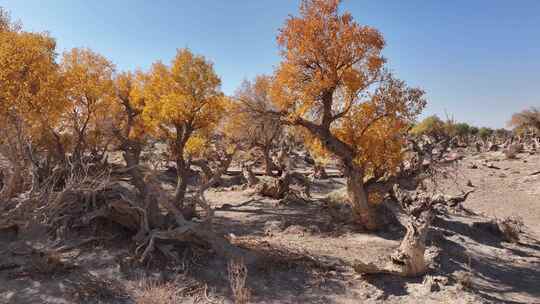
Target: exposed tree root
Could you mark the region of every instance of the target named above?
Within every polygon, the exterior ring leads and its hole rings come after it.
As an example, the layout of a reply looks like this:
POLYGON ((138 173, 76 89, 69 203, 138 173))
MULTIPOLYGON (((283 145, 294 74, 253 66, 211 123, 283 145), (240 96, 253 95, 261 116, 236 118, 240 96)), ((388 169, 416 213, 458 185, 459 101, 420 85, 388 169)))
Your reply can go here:
MULTIPOLYGON (((69 182, 65 189, 52 195, 40 210, 44 215, 45 219, 57 237, 62 237, 62 232, 88 227, 98 228, 97 220, 112 222, 125 228, 137 245, 135 252, 141 262, 145 262, 149 260, 153 251, 158 250, 168 257, 174 256, 169 247, 160 244, 163 240, 170 241, 187 242, 211 249, 218 254, 230 258, 242 258, 248 263, 254 262, 255 258, 249 252, 231 245, 228 240, 212 231, 210 227, 213 210, 204 197, 204 191, 217 181, 229 165, 232 158, 228 156, 225 160, 203 185, 192 199, 205 210, 205 219, 201 222, 197 222, 186 219, 185 215, 174 203, 173 197, 163 190, 158 182, 152 175, 148 175, 144 180, 143 196, 140 190, 124 182, 116 182, 106 179, 98 181, 94 179, 86 177, 80 180, 69 182), (159 206, 166 210, 169 215, 167 216, 161 212, 159 206)), ((95 239, 89 238, 89 242, 95 239)))

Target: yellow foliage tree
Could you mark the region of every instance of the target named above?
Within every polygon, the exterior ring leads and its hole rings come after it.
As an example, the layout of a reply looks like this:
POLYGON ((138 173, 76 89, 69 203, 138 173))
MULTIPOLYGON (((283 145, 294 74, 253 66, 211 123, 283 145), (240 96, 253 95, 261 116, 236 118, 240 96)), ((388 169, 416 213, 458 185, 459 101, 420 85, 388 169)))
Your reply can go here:
POLYGON ((134 73, 128 72, 122 72, 114 76, 114 90, 115 94, 112 102, 108 110, 109 114, 112 118, 111 125, 103 126, 111 129, 111 141, 115 143, 116 148, 123 152, 123 157, 129 172, 133 178, 133 182, 143 196, 146 192, 146 187, 143 179, 143 175, 139 167, 141 154, 144 147, 149 137, 146 134, 147 129, 142 118, 142 112, 144 108, 144 99, 141 93, 143 87, 145 74, 141 72, 134 73))
POLYGON ((267 111, 274 110, 275 106, 270 97, 270 90, 272 79, 268 76, 262 75, 256 77, 254 81, 245 81, 237 92, 235 98, 235 102, 231 103, 231 110, 225 125, 227 134, 238 141, 244 143, 250 148, 258 148, 262 153, 265 165, 265 170, 267 175, 273 175, 273 171, 274 165, 271 158, 270 153, 273 146, 283 133, 283 126, 279 118, 267 111))
POLYGON ((540 133, 540 108, 534 107, 529 108, 531 109, 527 109, 512 115, 511 119, 508 123, 509 126, 514 128, 515 133, 520 135, 524 135, 528 132, 536 133, 536 134, 540 133))
POLYGON ((377 229, 373 207, 369 204, 364 182, 365 177, 381 175, 395 170, 402 158, 401 149, 404 143, 404 134, 409 124, 424 107, 423 91, 406 87, 404 82, 394 79, 384 68, 385 59, 380 55, 385 43, 383 37, 376 29, 356 23, 349 13, 340 14, 338 10, 340 0, 305 0, 300 4, 300 17, 290 17, 280 31, 277 41, 282 49, 282 61, 276 72, 272 93, 281 114, 288 124, 305 128, 310 134, 320 142, 320 148, 332 153, 338 157, 344 166, 350 203, 357 221, 368 229, 377 229))
POLYGON ((31 165, 34 170, 38 165, 38 153, 52 149, 52 139, 60 139, 56 130, 62 113, 66 107, 61 97, 62 81, 58 73, 58 67, 55 62, 55 41, 46 34, 25 32, 17 26, 13 26, 3 11, 0 11, 0 141, 1 153, 10 160, 13 170, 20 173, 26 165, 31 165))
POLYGON ((202 148, 201 139, 207 138, 210 133, 217 125, 222 116, 224 109, 224 96, 220 89, 221 81, 213 69, 213 64, 202 56, 194 55, 189 49, 179 49, 170 67, 160 62, 155 63, 145 78, 142 93, 144 100, 143 118, 150 131, 167 143, 172 157, 176 163, 178 180, 175 192, 175 199, 178 206, 182 208, 186 190, 189 167, 185 153, 196 153, 196 149, 202 148))
POLYGON ((103 153, 107 147, 105 132, 109 131, 112 120, 110 108, 114 98, 114 86, 113 77, 115 68, 113 64, 103 56, 88 49, 81 49, 75 48, 63 54, 61 65, 61 70, 65 86, 65 97, 68 103, 68 108, 64 118, 72 139, 72 145, 71 149, 73 159, 76 163, 81 161, 82 156, 87 152, 91 152, 94 156, 98 156, 99 152, 103 153))

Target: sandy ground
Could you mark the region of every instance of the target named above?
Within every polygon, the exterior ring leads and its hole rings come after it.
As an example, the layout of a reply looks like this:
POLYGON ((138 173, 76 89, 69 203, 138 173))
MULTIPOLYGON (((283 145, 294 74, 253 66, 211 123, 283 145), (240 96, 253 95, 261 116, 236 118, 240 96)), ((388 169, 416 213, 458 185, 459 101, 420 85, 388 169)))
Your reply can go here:
POLYGON ((460 164, 460 173, 464 176, 459 181, 470 180, 475 187, 475 192, 470 195, 464 206, 481 213, 494 217, 518 216, 522 218, 527 228, 540 237, 540 174, 531 175, 540 171, 540 154, 533 155, 521 154, 518 159, 508 160, 499 151, 487 154, 481 154, 467 158, 460 164), (501 169, 489 169, 482 165, 486 161, 501 169), (479 169, 469 169, 471 164, 476 164, 479 169))
MULTIPOLYGON (((442 181, 441 188, 447 193, 475 190, 464 204, 465 210, 448 210, 439 214, 429 235, 427 254, 431 266, 427 277, 441 282, 434 285, 426 284, 423 277, 406 279, 384 275, 363 276, 355 273, 351 267, 357 259, 366 262, 383 260, 398 246, 404 232, 403 227, 391 223, 378 233, 368 234, 343 221, 336 221, 342 214, 326 204, 326 195, 344 187, 344 180, 337 178, 315 181, 312 191, 314 197, 308 201, 284 202, 262 198, 239 186, 213 189, 206 195, 216 209, 214 228, 238 245, 268 257, 263 262, 249 268, 248 286, 252 291, 252 303, 540 303, 540 174, 530 175, 540 169, 540 156, 521 154, 517 160, 505 160, 501 153, 494 152, 467 156, 457 164, 457 175, 442 181), (474 222, 513 215, 521 217, 525 224, 525 231, 518 244, 505 242, 497 235, 473 226, 474 222), (500 169, 489 169, 487 163, 500 169), (474 187, 466 186, 469 179, 474 187)), ((9 262, 33 266, 36 258, 23 253, 31 248, 54 247, 54 242, 45 238, 45 234, 34 234, 30 237, 12 241, 0 239, 0 303, 133 303, 142 276, 175 282, 185 290, 190 286, 205 286, 204 297, 187 296, 182 303, 205 303, 210 299, 217 303, 231 303, 226 271, 226 260, 185 246, 173 249, 182 258, 182 264, 160 263, 157 257, 154 263, 145 267, 135 263, 131 257, 135 249, 131 242, 113 235, 63 253, 62 258, 68 262, 62 269, 38 274, 33 268, 10 268, 9 262)), ((45 230, 38 226, 34 230, 45 230)))
POLYGON ((274 248, 287 248, 296 252, 303 252, 334 265, 340 265, 337 277, 326 278, 328 283, 334 280, 343 284, 341 289, 313 289, 297 295, 294 300, 260 298, 260 303, 296 303, 300 302, 333 303, 394 303, 540 303, 540 212, 540 175, 530 175, 540 169, 540 156, 523 154, 517 160, 505 160, 502 153, 495 152, 468 156, 455 165, 455 170, 438 187, 447 194, 456 194, 466 191, 475 190, 464 204, 466 211, 445 213, 439 216, 434 224, 428 255, 435 255, 431 275, 449 278, 451 282, 436 292, 426 292, 423 280, 406 280, 384 276, 360 277, 349 271, 348 267, 358 260, 366 262, 375 261, 385 256, 398 246, 403 232, 399 227, 390 226, 386 231, 375 234, 367 234, 355 231, 353 227, 333 223, 332 214, 319 204, 329 192, 343 187, 344 179, 333 179, 315 182, 314 201, 306 205, 281 205, 269 200, 257 200, 242 192, 224 195, 214 191, 210 196, 215 205, 226 202, 237 206, 218 213, 222 228, 240 238, 252 239, 255 234, 259 241, 274 248), (506 243, 489 233, 473 228, 473 223, 496 217, 502 218, 507 216, 517 216, 522 218, 525 225, 525 232, 519 244, 506 243), (471 273, 471 288, 464 290, 458 283, 461 273, 471 273), (280 227, 266 234, 265 229, 276 226, 280 227), (491 169, 485 165, 491 165, 501 169, 491 169), (469 179, 474 187, 467 186, 469 179), (473 163, 477 169, 469 169, 473 163))

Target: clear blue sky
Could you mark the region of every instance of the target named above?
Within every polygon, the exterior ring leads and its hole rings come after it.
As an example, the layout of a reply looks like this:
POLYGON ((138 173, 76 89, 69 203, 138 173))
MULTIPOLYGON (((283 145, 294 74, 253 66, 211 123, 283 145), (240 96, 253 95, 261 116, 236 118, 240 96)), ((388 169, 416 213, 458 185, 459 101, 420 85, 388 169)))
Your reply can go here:
MULTIPOLYGON (((437 114, 444 117, 446 112, 461 121, 494 127, 503 127, 513 112, 532 106, 540 106, 540 0, 414 0, 410 1, 390 0, 345 0, 342 8, 350 11, 358 22, 376 27, 384 33, 387 43, 385 54, 393 71, 411 85, 420 86, 428 92, 429 104, 425 114, 437 114)), ((232 94, 241 81, 261 73, 271 73, 279 61, 275 38, 278 29, 288 15, 297 13, 299 0, 234 0, 160 1, 124 0, 111 1, 55 0, 0 0, 0 5, 10 11, 13 18, 21 20, 26 30, 49 31, 57 40, 60 51, 74 47, 89 47, 111 59, 120 70, 146 68, 155 60, 170 61, 177 48, 188 47, 212 60, 222 80, 224 93, 232 94)))

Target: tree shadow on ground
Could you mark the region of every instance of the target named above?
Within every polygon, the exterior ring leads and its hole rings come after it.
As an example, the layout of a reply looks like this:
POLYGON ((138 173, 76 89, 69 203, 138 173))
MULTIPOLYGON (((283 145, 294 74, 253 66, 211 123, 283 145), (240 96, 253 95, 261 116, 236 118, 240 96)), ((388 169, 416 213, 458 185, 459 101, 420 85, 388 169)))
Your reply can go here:
MULTIPOLYGON (((362 228, 351 221, 350 214, 343 211, 338 211, 326 206, 326 202, 319 200, 281 203, 277 201, 256 197, 240 203, 216 209, 216 214, 213 220, 214 228, 226 234, 231 233, 237 236, 249 235, 254 236, 264 236, 268 234, 268 224, 274 222, 279 222, 280 230, 271 232, 281 232, 291 226, 299 227, 304 231, 324 237, 339 237, 347 234, 366 233, 362 228)), ((384 225, 381 229, 370 234, 384 239, 396 241, 402 239, 406 229, 396 220, 384 225)))
POLYGON ((256 300, 265 302, 294 303, 331 303, 330 295, 337 295, 346 293, 347 289, 343 276, 345 262, 335 257, 323 256, 317 256, 302 252, 279 247, 263 241, 249 244, 243 243, 244 247, 261 257, 260 261, 250 268, 250 284, 257 292, 255 296, 256 300))
MULTIPOLYGON (((347 290, 341 267, 345 262, 335 258, 326 256, 315 256, 299 251, 293 251, 276 246, 263 241, 252 240, 248 242, 244 241, 236 245, 257 256, 257 262, 247 265, 248 271, 247 287, 251 290, 253 302, 276 303, 333 303, 329 296, 339 295, 346 292, 347 290)), ((183 273, 177 274, 171 279, 175 281, 180 280, 197 282, 196 285, 207 286, 217 298, 226 298, 232 300, 232 294, 228 277, 228 259, 222 256, 206 253, 202 254, 192 247, 187 246, 179 251, 189 252, 188 266, 183 273)), ((161 266, 155 268, 156 272, 165 268, 161 266)))
POLYGON ((42 274, 36 273, 19 273, 15 272, 7 273, 10 277, 0 289, 2 296, 1 300, 7 300, 7 303, 66 303, 111 303, 130 303, 129 296, 122 285, 117 282, 99 278, 85 269, 77 268, 67 272, 42 274))
POLYGON ((407 278, 390 275, 369 275, 365 277, 366 281, 378 289, 383 291, 383 295, 381 300, 385 300, 392 296, 405 296, 409 294, 407 287, 408 284, 415 283, 417 284, 422 282, 423 278, 422 277, 412 278, 407 278))
POLYGON ((500 237, 486 230, 474 228, 470 223, 464 222, 457 218, 449 218, 439 217, 434 224, 434 230, 439 232, 440 237, 433 241, 441 248, 441 253, 435 261, 440 265, 438 272, 451 277, 458 271, 470 272, 473 276, 473 285, 472 290, 487 301, 507 303, 527 303, 540 297, 540 289, 537 288, 540 281, 540 262, 538 255, 530 250, 538 250, 535 244, 512 244, 504 242, 500 237), (525 300, 514 300, 516 296, 525 298, 525 300), (528 258, 517 262, 522 257, 528 258))

